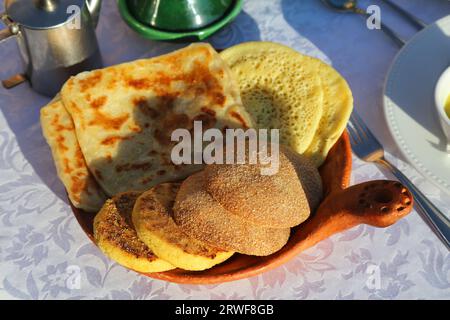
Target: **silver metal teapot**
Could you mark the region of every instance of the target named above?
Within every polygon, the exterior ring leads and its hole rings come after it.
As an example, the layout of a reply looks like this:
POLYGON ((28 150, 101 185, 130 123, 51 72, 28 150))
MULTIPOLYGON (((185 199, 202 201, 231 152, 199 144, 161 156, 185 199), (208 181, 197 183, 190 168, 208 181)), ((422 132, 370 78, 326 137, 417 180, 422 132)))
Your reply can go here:
POLYGON ((1 21, 8 27, 0 31, 0 42, 11 37, 16 37, 22 58, 25 64, 24 74, 16 75, 2 82, 5 87, 9 88, 24 81, 29 80, 33 89, 42 94, 49 96, 53 96, 57 94, 66 80, 73 75, 86 70, 96 69, 102 67, 102 63, 95 31, 98 21, 101 4, 101 0, 5 0, 5 13, 0 14, 1 21))

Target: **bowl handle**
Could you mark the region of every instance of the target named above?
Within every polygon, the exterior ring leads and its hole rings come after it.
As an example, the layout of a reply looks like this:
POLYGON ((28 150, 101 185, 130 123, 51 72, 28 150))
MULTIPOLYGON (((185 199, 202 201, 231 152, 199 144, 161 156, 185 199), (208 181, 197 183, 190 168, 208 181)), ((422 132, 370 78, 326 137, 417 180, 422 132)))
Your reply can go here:
POLYGON ((324 197, 328 197, 332 193, 341 191, 349 186, 352 167, 352 155, 349 137, 347 131, 345 130, 340 138, 331 149, 326 160, 319 169, 322 178, 324 189, 324 197))
POLYGON ((395 181, 381 180, 376 180, 357 185, 331 193, 322 203, 315 214, 303 224, 301 226, 301 231, 297 246, 300 246, 303 250, 310 247, 334 234, 341 232, 363 223, 378 227, 386 227, 392 225, 411 211, 413 206, 413 198, 410 192, 400 183, 395 181))

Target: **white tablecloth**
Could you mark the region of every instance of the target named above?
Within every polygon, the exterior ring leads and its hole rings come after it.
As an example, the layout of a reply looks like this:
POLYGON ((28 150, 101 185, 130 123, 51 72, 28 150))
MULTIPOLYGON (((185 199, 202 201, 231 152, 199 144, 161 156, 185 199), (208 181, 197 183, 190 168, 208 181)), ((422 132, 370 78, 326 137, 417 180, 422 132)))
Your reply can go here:
MULTIPOLYGON (((104 256, 88 239, 75 220, 67 203, 63 187, 56 175, 49 149, 42 136, 38 117, 40 108, 49 100, 36 94, 25 84, 8 91, 0 87, 0 298, 37 299, 108 299, 112 298, 135 299, 217 299, 221 298, 250 299, 357 299, 450 298, 450 254, 415 212, 388 229, 377 229, 367 226, 359 226, 322 242, 281 267, 254 278, 218 285, 203 286, 174 284, 143 277, 118 265, 104 256)), ((387 70, 399 48, 383 32, 367 30, 364 19, 355 15, 334 13, 325 8, 319 0, 246 0, 243 11, 234 23, 209 40, 216 46, 223 48, 239 42, 251 40, 269 40, 284 43, 304 53, 318 57, 333 64, 348 80, 355 96, 355 106, 379 139, 383 142, 394 162, 445 212, 450 212, 450 201, 445 194, 437 189, 399 159, 398 152, 387 129, 382 110, 382 89, 387 70)), ((148 41, 138 36, 121 21, 115 2, 108 0, 104 4, 97 33, 106 65, 157 55, 186 45, 148 41)), ((429 23, 450 13, 450 3, 445 0, 396 0, 400 4, 429 23)), ((0 48, 1 78, 5 78, 21 70, 15 40, 7 40, 0 48)), ((373 165, 354 159, 352 183, 375 179, 392 178, 383 174, 373 165)), ((382 19, 406 38, 411 37, 416 30, 388 7, 382 5, 382 19)), ((382 3, 378 0, 360 2, 362 6, 382 3)))

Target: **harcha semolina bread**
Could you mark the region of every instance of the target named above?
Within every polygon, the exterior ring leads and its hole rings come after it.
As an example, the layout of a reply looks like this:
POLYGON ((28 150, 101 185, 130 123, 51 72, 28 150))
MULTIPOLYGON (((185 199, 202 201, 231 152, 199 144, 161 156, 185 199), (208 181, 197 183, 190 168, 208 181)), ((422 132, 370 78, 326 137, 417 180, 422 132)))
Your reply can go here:
POLYGON ((269 255, 279 250, 287 243, 290 233, 290 228, 268 228, 259 226, 244 219, 228 211, 215 201, 205 189, 205 179, 203 171, 189 177, 183 182, 177 195, 174 207, 174 218, 176 223, 181 227, 183 231, 200 240, 222 248, 226 250, 235 251, 244 254, 259 256, 264 256, 269 255))
POLYGON ((175 268, 174 266, 156 256, 147 245, 146 245, 139 239, 131 221, 132 210, 136 200, 141 193, 139 192, 126 192, 117 195, 111 199, 107 200, 103 207, 96 216, 94 220, 94 235, 97 245, 106 255, 120 264, 136 271, 146 273, 167 271, 175 268))
POLYGON ((167 183, 158 185, 143 193, 137 200, 135 204, 132 216, 133 223, 140 239, 159 257, 167 261, 175 266, 185 270, 198 271, 208 269, 219 263, 223 262, 233 255, 233 251, 225 251, 189 236, 174 222, 172 210, 176 194, 180 186, 180 183, 167 183))
POLYGON ((251 164, 247 161, 243 164, 211 164, 204 169, 205 183, 206 190, 214 200, 227 210, 254 225, 275 228, 287 228, 296 226, 306 220, 309 216, 311 211, 307 200, 307 196, 298 177, 294 166, 280 149, 278 160, 278 172, 272 175, 264 175, 262 169, 265 165, 258 160, 256 164, 251 164))

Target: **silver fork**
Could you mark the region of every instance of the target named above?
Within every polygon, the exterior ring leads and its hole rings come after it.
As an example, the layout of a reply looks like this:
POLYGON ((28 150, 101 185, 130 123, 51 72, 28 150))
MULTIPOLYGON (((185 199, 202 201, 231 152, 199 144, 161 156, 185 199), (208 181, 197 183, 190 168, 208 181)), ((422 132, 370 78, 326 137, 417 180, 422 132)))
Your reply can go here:
POLYGON ((428 26, 427 25, 427 24, 417 17, 407 11, 392 1, 390 0, 382 0, 396 11, 405 17, 410 22, 415 25, 418 29, 422 29, 428 26))
POLYGON ((383 147, 373 135, 355 111, 353 111, 348 126, 347 126, 353 151, 361 159, 368 162, 373 162, 389 169, 400 182, 409 189, 413 196, 419 212, 424 220, 431 226, 446 246, 450 251, 450 220, 435 206, 425 196, 406 176, 393 165, 385 159, 383 147))

